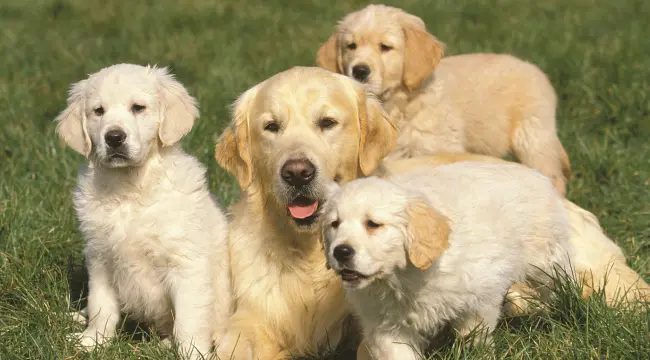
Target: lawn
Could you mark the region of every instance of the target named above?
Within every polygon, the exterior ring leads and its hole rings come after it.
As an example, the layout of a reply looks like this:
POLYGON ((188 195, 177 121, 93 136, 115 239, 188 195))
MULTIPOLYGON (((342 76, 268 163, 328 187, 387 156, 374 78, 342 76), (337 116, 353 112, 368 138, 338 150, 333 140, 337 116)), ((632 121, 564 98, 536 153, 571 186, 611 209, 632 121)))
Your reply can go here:
MULTIPOLYGON (((367 5, 361 1, 310 1, 192 0, 174 1, 4 0, 0 2, 0 232, 0 359, 173 359, 173 352, 158 347, 156 335, 144 342, 132 339, 133 331, 126 331, 108 346, 88 354, 77 352, 65 336, 82 328, 64 316, 83 288, 82 243, 70 200, 78 166, 85 160, 55 138, 53 119, 64 107, 68 85, 103 67, 120 62, 167 65, 199 100, 202 118, 183 142, 186 149, 209 167, 209 187, 227 206, 239 195, 236 183, 213 161, 214 141, 229 120, 229 105, 239 93, 275 73, 296 65, 314 65, 316 51, 343 15, 367 5)), ((447 44, 448 55, 481 51, 508 52, 538 64, 551 78, 559 97, 558 121, 560 137, 571 158, 574 175, 569 185, 568 198, 597 215, 607 233, 622 246, 632 267, 650 280, 650 101, 645 89, 650 88, 650 2, 639 0, 493 0, 406 0, 394 3, 423 18, 431 31, 447 44)), ((584 302, 568 287, 552 305, 549 314, 503 322, 496 333, 496 354, 499 358, 588 359, 647 359, 650 352, 650 312, 607 308, 598 296, 584 302)), ((461 351, 456 343, 443 348, 437 356, 453 359, 487 356, 486 351, 461 351)))

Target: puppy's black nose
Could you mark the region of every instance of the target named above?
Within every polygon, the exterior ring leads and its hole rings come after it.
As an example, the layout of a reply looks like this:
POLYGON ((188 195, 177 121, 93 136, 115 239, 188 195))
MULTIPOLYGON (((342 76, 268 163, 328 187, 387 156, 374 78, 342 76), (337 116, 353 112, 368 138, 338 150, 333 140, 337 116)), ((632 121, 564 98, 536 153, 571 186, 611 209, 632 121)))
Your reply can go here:
POLYGON ((335 247, 333 251, 333 255, 336 260, 342 263, 349 261, 354 255, 355 253, 354 249, 349 245, 345 244, 343 244, 335 247))
POLYGON ((305 186, 311 182, 314 178, 316 173, 316 169, 312 162, 307 159, 294 159, 286 161, 281 170, 281 176, 284 181, 290 185, 297 187, 305 186))
POLYGON ((364 82, 366 81, 371 72, 370 68, 366 65, 364 64, 360 64, 362 65, 355 65, 352 69, 352 73, 354 78, 359 81, 364 82))
POLYGON ((108 146, 112 148, 116 148, 123 144, 126 138, 126 135, 124 131, 120 130, 110 130, 112 131, 108 131, 105 135, 105 141, 108 146))

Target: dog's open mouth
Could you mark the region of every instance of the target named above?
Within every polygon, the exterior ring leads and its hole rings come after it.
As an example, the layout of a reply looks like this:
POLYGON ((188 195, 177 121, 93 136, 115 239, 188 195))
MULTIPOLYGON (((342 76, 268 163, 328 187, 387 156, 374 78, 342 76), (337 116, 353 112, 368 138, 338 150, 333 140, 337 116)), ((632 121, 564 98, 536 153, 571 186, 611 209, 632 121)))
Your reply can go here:
POLYGON ((125 155, 121 153, 113 153, 109 155, 109 159, 112 160, 128 160, 128 157, 125 155))
POLYGON ((367 279, 369 277, 367 276, 355 271, 347 269, 344 269, 339 272, 339 274, 344 282, 352 282, 363 279, 367 279))
POLYGON ((310 225, 315 222, 318 216, 319 211, 321 202, 317 200, 305 197, 306 196, 299 196, 288 204, 287 209, 288 215, 299 225, 310 225))

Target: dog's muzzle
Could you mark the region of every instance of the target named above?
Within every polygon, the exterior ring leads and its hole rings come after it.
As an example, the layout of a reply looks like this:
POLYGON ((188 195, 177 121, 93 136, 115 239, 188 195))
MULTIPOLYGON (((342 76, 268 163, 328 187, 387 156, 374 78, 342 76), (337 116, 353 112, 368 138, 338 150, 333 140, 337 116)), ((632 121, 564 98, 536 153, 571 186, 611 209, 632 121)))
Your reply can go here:
POLYGON ((104 141, 106 146, 105 151, 106 156, 105 157, 104 162, 112 166, 123 166, 130 160, 128 149, 126 142, 127 138, 127 134, 121 129, 113 129, 108 131, 104 135, 104 141))
POLYGON ((280 173, 282 180, 291 190, 294 195, 287 205, 287 211, 289 216, 293 219, 295 223, 301 226, 309 226, 313 224, 318 217, 320 208, 322 203, 321 199, 315 197, 313 191, 313 183, 317 176, 317 168, 309 159, 304 158, 291 159, 286 161, 281 168, 280 173))
POLYGON ((358 81, 364 83, 368 81, 369 76, 371 72, 371 70, 368 65, 364 64, 361 64, 353 66, 352 71, 352 76, 358 81))

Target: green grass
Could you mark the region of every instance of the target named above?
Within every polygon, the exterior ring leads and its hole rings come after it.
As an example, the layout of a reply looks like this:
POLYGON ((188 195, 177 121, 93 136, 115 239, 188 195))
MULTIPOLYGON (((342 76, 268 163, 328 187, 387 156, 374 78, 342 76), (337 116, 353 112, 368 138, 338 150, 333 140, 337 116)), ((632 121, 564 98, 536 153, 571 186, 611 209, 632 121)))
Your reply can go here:
MULTIPOLYGON (((76 352, 65 335, 82 329, 63 314, 69 310, 69 293, 78 294, 82 272, 69 264, 81 265, 82 245, 71 203, 71 192, 82 157, 64 146, 54 135, 53 117, 64 108, 68 85, 107 65, 124 62, 170 66, 201 104, 201 119, 184 141, 185 148, 209 167, 210 188, 228 205, 239 194, 236 184, 213 160, 214 141, 229 120, 228 105, 244 90, 275 73, 292 66, 314 64, 315 52, 344 14, 367 5, 361 1, 331 2, 327 1, 175 0, 146 1, 26 0, 3 0, 0 4, 0 190, 0 359, 128 358, 173 359, 173 353, 157 347, 156 340, 142 342, 131 339, 128 331, 107 347, 87 355, 76 352)), ((606 232, 622 246, 633 269, 650 278, 650 101, 646 92, 650 85, 649 2, 642 0, 567 0, 545 1, 521 0, 403 0, 400 6, 424 19, 431 31, 447 44, 448 54, 483 51, 508 52, 536 63, 549 74, 560 98, 558 118, 560 136, 570 155, 574 172, 567 197, 598 215, 606 232)), ((496 334, 496 353, 500 358, 587 359, 645 359, 650 352, 650 312, 606 308, 598 297, 583 302, 571 287, 553 304, 548 315, 503 322, 496 334)), ((461 351, 456 343, 442 349, 441 358, 454 359, 487 356, 485 352, 461 351)))

